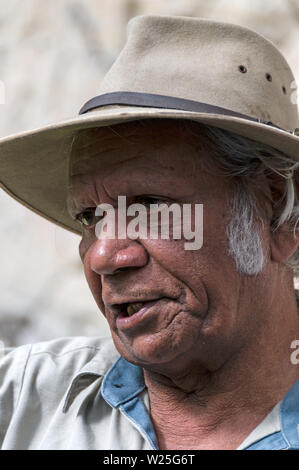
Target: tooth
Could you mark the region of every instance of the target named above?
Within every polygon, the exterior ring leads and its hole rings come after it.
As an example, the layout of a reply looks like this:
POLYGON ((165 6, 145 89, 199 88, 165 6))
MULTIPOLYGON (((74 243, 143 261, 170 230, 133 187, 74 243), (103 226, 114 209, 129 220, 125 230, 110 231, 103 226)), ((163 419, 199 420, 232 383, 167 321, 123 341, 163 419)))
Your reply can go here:
POLYGON ((127 308, 127 312, 128 316, 130 316, 134 314, 135 313, 134 310, 133 306, 130 304, 127 308))
POLYGON ((131 303, 127 308, 127 313, 130 317, 131 316, 136 313, 136 312, 142 308, 143 304, 144 303, 138 302, 140 303, 131 303))

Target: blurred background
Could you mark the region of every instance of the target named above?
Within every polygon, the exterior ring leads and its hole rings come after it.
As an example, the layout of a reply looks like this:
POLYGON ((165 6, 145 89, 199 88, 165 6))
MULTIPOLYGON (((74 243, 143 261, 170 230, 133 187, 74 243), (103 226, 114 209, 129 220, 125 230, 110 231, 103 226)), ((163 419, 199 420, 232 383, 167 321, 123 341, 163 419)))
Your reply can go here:
MULTIPOLYGON (((124 44, 126 35, 126 24, 131 17, 141 14, 152 14, 198 16, 236 23, 249 27, 266 36, 274 42, 284 54, 298 80, 299 74, 299 0, 81 0, 12 0, 8 1, 0 0, 0 79, 5 89, 5 103, 0 103, 0 137, 75 116, 84 102, 96 95, 102 77, 113 62, 124 44)), ((109 331, 102 315, 98 310, 87 288, 78 254, 78 237, 63 230, 37 216, 0 191, 0 338, 8 347, 65 336, 80 335, 109 335, 109 331)))

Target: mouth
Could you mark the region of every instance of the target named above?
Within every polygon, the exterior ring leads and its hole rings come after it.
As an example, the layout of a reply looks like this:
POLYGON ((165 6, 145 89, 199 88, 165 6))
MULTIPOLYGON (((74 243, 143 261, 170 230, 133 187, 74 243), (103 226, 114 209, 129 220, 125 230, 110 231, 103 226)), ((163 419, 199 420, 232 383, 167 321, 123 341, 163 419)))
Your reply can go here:
POLYGON ((116 324, 119 329, 127 329, 137 325, 141 322, 147 317, 148 317, 149 311, 152 307, 156 306, 158 302, 162 300, 162 298, 159 298, 151 300, 134 302, 129 302, 111 305, 111 309, 115 315, 116 320, 116 324))
POLYGON ((126 303, 122 304, 121 308, 121 312, 130 317, 136 313, 144 306, 146 302, 133 302, 131 303, 126 303))
POLYGON ((144 301, 132 302, 127 302, 118 304, 114 304, 111 306, 111 310, 116 314, 116 317, 131 317, 141 310, 143 307, 154 302, 160 299, 155 299, 153 300, 144 301))

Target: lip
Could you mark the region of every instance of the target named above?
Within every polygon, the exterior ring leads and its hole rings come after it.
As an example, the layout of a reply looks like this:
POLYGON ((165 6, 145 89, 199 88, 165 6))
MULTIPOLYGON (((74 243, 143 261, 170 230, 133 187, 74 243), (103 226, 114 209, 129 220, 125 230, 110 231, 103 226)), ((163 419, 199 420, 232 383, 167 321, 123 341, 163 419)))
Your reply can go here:
MULTIPOLYGON (((119 330, 125 331, 140 325, 144 320, 148 318, 150 314, 150 310, 158 304, 164 298, 159 298, 149 301, 144 301, 145 305, 138 311, 131 316, 123 315, 123 313, 119 313, 116 319, 116 325, 119 330)), ((138 300, 141 302, 143 300, 138 300)))

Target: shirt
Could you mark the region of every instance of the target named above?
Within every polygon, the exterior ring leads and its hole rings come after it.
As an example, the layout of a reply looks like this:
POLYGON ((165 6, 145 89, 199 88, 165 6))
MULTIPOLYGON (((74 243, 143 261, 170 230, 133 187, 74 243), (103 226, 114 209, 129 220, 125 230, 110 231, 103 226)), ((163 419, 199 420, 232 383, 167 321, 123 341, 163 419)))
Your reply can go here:
MULTIPOLYGON (((158 449, 155 433, 150 417, 148 395, 141 368, 128 362, 116 351, 111 338, 85 337, 73 337, 21 346, 8 351, 0 361, 0 441, 1 449, 44 449, 134 450, 147 450, 158 449)), ((299 421, 299 380, 273 411, 255 430, 244 442, 246 449, 299 449, 298 425, 299 421), (280 421, 277 425, 277 410, 279 410, 280 421)))

